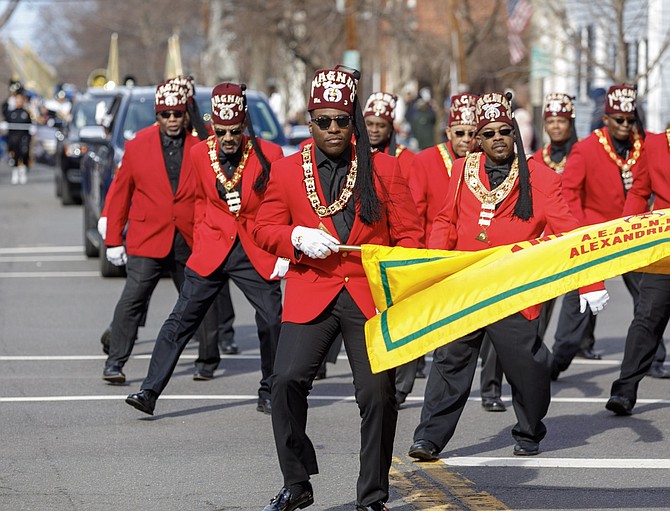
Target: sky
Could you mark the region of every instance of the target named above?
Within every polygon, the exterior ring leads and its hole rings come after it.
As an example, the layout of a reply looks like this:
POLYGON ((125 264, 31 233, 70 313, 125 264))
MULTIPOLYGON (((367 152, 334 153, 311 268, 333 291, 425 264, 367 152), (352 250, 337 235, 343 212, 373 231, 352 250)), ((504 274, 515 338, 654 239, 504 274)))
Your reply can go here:
MULTIPOLYGON (((49 0, 22 0, 14 13, 8 24, 0 30, 0 36, 2 39, 10 37, 20 46, 29 43, 37 27, 35 20, 39 13, 39 8, 49 2, 49 0)), ((7 0, 0 0, 0 12, 4 12, 8 4, 7 0)))

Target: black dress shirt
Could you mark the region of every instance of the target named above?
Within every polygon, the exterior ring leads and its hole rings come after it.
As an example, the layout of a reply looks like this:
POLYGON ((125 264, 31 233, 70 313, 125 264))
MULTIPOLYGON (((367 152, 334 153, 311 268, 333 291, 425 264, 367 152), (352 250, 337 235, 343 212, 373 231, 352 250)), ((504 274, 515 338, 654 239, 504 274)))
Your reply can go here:
MULTIPOLYGON (((319 148, 315 146, 315 161, 324 195, 327 201, 326 206, 332 204, 339 196, 346 182, 346 175, 351 162, 348 158, 350 152, 346 149, 341 158, 331 159, 324 154, 319 148)), ((350 233, 355 217, 355 203, 353 194, 344 209, 332 216, 337 232, 337 237, 342 243, 346 243, 350 233)), ((330 233, 332 236, 336 233, 330 233)))
POLYGON ((176 194, 179 182, 181 166, 183 157, 183 150, 185 137, 185 133, 183 131, 178 137, 172 137, 160 132, 161 136, 162 150, 167 171, 173 192, 176 194))

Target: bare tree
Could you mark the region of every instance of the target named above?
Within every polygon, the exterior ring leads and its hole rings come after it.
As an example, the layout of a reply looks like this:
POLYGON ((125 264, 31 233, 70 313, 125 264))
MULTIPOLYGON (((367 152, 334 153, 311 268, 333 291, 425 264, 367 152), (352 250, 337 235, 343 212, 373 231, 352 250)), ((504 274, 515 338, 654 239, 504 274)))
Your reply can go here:
POLYGON ((597 2, 575 2, 567 0, 554 3, 547 2, 544 6, 561 26, 556 35, 564 37, 559 42, 571 49, 581 57, 586 66, 598 70, 613 83, 637 83, 658 67, 670 45, 670 29, 663 34, 659 49, 655 55, 649 55, 646 65, 631 66, 631 62, 637 62, 636 28, 646 26, 649 6, 646 0, 604 0, 597 2), (592 44, 592 37, 583 33, 585 29, 592 33, 597 32, 602 40, 607 41, 607 52, 603 54, 600 47, 592 44), (583 19, 590 21, 590 26, 586 28, 581 20, 576 20, 574 14, 580 8, 584 14, 583 19))

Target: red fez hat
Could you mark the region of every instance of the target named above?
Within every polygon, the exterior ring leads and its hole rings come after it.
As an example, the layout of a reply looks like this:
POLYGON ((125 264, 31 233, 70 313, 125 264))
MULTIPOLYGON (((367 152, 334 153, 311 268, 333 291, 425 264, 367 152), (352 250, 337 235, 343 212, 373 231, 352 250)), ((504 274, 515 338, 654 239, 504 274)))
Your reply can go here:
POLYGON ((546 96, 543 115, 543 119, 546 119, 550 117, 562 117, 571 120, 575 118, 575 108, 573 100, 574 98, 566 94, 560 93, 551 93, 546 96))
POLYGON ((636 113, 636 100, 637 92, 635 87, 623 84, 624 85, 614 85, 610 87, 606 95, 605 112, 607 115, 619 113, 636 113))
POLYGON ((244 104, 243 89, 240 85, 231 83, 220 83, 213 88, 211 97, 212 123, 222 125, 233 125, 243 123, 246 114, 244 104))
POLYGON ((315 74, 312 82, 309 102, 308 107, 308 112, 317 109, 331 108, 344 111, 351 115, 354 113, 354 100, 356 95, 357 85, 357 81, 352 74, 348 72, 343 68, 329 70, 318 70, 315 74))
POLYGON ((155 112, 157 113, 163 111, 186 111, 186 105, 187 101, 186 92, 180 84, 173 81, 169 81, 157 86, 155 97, 155 112))
POLYGON ((466 94, 455 95, 451 97, 451 103, 449 113, 448 126, 459 125, 468 125, 475 126, 476 124, 475 108, 478 96, 465 93, 466 94))
POLYGON ((494 92, 492 93, 487 93, 478 98, 476 104, 476 130, 477 132, 484 126, 490 123, 497 122, 502 122, 514 127, 513 116, 510 101, 502 93, 494 92))
POLYGON ((384 92, 375 92, 368 99, 363 113, 364 117, 373 116, 379 117, 386 120, 392 124, 395 118, 395 112, 397 101, 397 96, 384 92))
POLYGON ((195 94, 195 87, 194 78, 191 76, 178 76, 170 80, 170 82, 174 82, 182 86, 185 92, 187 99, 191 99, 195 94))

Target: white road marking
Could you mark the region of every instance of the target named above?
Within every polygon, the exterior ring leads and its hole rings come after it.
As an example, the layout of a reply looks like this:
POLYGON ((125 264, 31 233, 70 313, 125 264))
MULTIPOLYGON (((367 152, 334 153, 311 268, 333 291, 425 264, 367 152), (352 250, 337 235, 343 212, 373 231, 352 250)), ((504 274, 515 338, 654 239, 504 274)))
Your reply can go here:
POLYGON ((84 255, 38 255, 16 256, 0 257, 0 263, 13 263, 36 262, 79 262, 86 261, 89 259, 84 255))
POLYGON ((0 254, 24 254, 47 253, 65 253, 69 252, 76 253, 83 253, 84 247, 82 246, 24 246, 20 247, 0 248, 0 254))
POLYGON ((581 469, 587 468, 604 469, 670 469, 670 459, 639 459, 605 458, 600 459, 586 458, 560 458, 538 457, 529 458, 511 457, 460 457, 440 458, 446 466, 461 467, 511 467, 534 468, 558 468, 581 469))
POLYGON ((60 278, 65 277, 69 278, 86 277, 96 277, 101 278, 100 271, 83 271, 73 272, 51 271, 49 272, 0 272, 0 278, 50 278, 55 277, 60 278))

